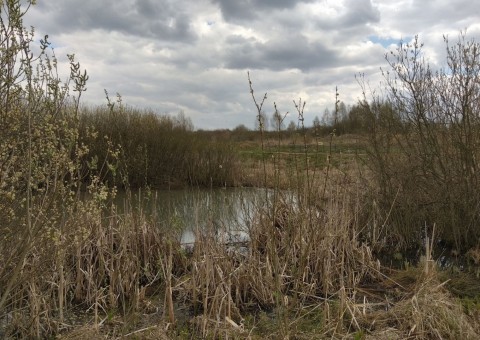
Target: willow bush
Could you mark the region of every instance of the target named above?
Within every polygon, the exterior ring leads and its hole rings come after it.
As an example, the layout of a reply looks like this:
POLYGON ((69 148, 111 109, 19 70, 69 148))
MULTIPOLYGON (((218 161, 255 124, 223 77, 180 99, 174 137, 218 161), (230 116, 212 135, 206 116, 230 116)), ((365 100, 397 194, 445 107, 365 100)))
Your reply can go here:
MULTIPOLYGON (((207 137, 194 131, 191 123, 181 112, 178 116, 160 115, 154 112, 123 106, 119 100, 118 105, 106 107, 99 107, 92 109, 84 109, 81 115, 81 138, 90 149, 91 156, 100 159, 106 159, 109 147, 108 143, 119 148, 120 163, 116 173, 117 178, 106 178, 111 183, 135 188, 146 186, 161 188, 172 188, 182 186, 230 186, 235 184, 236 178, 236 153, 230 143, 212 141, 207 137), (95 136, 87 132, 92 128, 96 131, 95 136)), ((99 169, 103 164, 95 164, 99 169)))
MULTIPOLYGON (((72 311, 77 305, 94 311, 97 325, 99 312, 109 308, 123 311, 138 308, 139 300, 145 293, 145 280, 150 284, 159 281, 166 240, 161 230, 151 221, 131 213, 125 218, 119 218, 114 206, 107 203, 115 196, 116 189, 107 187, 103 182, 108 178, 117 178, 121 174, 122 148, 107 135, 101 135, 91 127, 80 129, 80 98, 86 87, 88 77, 72 55, 67 56, 70 62, 70 75, 65 81, 58 77, 57 60, 46 35, 40 42, 40 48, 36 49, 33 30, 27 31, 23 25, 23 19, 34 1, 7 0, 0 3, 0 236, 0 338, 48 338, 65 330, 71 323, 72 311), (86 143, 100 138, 106 149, 97 155, 93 154, 86 143), (88 191, 88 196, 83 198, 82 191, 88 191)), ((176 243, 173 253, 180 248, 176 243)))
POLYGON ((478 174, 480 151, 480 44, 473 40, 469 40, 461 33, 458 41, 452 45, 445 36, 446 54, 445 66, 437 70, 432 69, 417 38, 410 44, 401 43, 397 49, 386 56, 390 68, 383 70, 386 86, 384 96, 376 96, 371 103, 362 102, 370 132, 370 155, 369 164, 374 174, 379 194, 378 200, 385 215, 389 235, 404 245, 419 245, 426 225, 429 230, 435 225, 442 243, 458 250, 465 250, 478 245, 480 214, 480 178, 478 174))
MULTIPOLYGON (((12 321, 17 314, 29 317, 28 330, 18 336, 41 337, 40 316, 42 308, 40 293, 45 285, 53 286, 52 282, 42 281, 42 275, 53 269, 46 266, 47 259, 53 259, 54 266, 63 267, 63 262, 54 260, 62 251, 61 245, 65 241, 62 237, 62 232, 66 227, 68 218, 77 196, 80 163, 87 150, 78 142, 78 105, 88 79, 86 71, 82 71, 73 54, 68 56, 70 63, 70 75, 65 81, 58 77, 56 56, 49 46, 48 35, 41 39, 39 48, 35 47, 33 29, 27 30, 23 25, 23 18, 34 1, 9 0, 0 2, 0 218, 0 299, 0 322, 5 318, 12 321)), ((53 302, 59 304, 60 315, 63 310, 62 294, 56 294, 53 302)), ((56 292, 62 289, 64 278, 59 270, 56 292)))

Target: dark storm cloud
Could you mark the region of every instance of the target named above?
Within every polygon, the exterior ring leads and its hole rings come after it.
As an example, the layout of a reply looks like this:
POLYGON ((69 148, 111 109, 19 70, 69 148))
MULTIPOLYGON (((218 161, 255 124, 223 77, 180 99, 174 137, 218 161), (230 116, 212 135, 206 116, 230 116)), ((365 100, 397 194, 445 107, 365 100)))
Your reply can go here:
POLYGON ((68 33, 78 31, 87 31, 95 29, 101 29, 107 31, 115 31, 130 35, 180 42, 193 40, 196 36, 191 27, 189 15, 184 7, 185 3, 176 1, 162 1, 140 0, 133 1, 121 0, 85 0, 80 4, 75 0, 67 0, 59 2, 41 2, 35 9, 49 21, 44 25, 50 34, 68 33))
POLYGON ((218 4, 223 16, 226 21, 239 21, 256 19, 266 14, 268 15, 270 10, 279 10, 293 8, 299 3, 315 2, 312 0, 210 0, 214 3, 218 4), (266 11, 266 13, 261 13, 266 11))
POLYGON ((159 11, 160 7, 158 4, 160 2, 156 2, 157 4, 150 0, 136 0, 135 3, 136 8, 138 13, 144 17, 145 18, 150 19, 154 19, 159 15, 159 11))
POLYGON ((335 51, 328 48, 318 41, 314 42, 309 42, 303 35, 292 35, 288 37, 277 37, 264 43, 255 40, 251 38, 247 39, 237 36, 231 36, 226 41, 228 48, 225 57, 225 67, 233 69, 266 69, 275 70, 298 69, 305 72, 313 69, 317 69, 334 66, 337 55, 335 51))
POLYGON ((371 23, 376 23, 380 21, 380 13, 378 9, 372 5, 371 0, 350 0, 345 3, 347 9, 346 13, 340 18, 339 24, 340 27, 345 26, 350 27, 354 27, 371 23))

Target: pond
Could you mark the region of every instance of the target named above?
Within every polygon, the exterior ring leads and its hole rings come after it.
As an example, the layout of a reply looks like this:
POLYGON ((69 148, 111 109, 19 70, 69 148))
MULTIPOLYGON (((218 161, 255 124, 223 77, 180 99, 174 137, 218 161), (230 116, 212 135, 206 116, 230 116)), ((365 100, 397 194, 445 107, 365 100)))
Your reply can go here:
MULTIPOLYGON (((223 231, 240 242, 248 239, 247 232, 249 224, 253 217, 255 209, 264 204, 266 198, 265 189, 255 188, 217 188, 213 189, 158 190, 153 192, 149 195, 139 192, 132 195, 133 205, 137 210, 139 206, 148 216, 153 216, 158 223, 181 231, 181 243, 185 245, 192 244, 195 239, 195 231, 200 230, 212 230, 217 233, 223 231)), ((124 209, 126 193, 119 193, 116 200, 120 210, 124 209)))

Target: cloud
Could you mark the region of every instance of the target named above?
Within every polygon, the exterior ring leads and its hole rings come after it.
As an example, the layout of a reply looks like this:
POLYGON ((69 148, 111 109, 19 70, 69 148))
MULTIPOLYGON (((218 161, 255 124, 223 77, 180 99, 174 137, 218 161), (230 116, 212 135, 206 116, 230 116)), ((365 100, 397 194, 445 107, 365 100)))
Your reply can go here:
POLYGON ((63 1, 55 1, 41 2, 37 10, 45 13, 50 22, 44 25, 49 28, 51 33, 73 33, 98 29, 108 32, 116 31, 129 35, 148 37, 155 39, 179 42, 189 42, 197 37, 190 25, 190 17, 185 6, 185 2, 178 1, 124 0, 84 0, 80 3, 74 0, 65 0, 63 1))
POLYGON ((313 2, 308 0, 212 0, 212 2, 218 5, 225 20, 234 22, 245 21, 256 19, 262 19, 272 11, 278 10, 291 9, 295 7, 299 3, 313 2))
POLYGON ((361 92, 354 75, 363 72, 373 87, 381 80, 380 67, 387 66, 383 56, 401 39, 407 41, 417 34, 425 44, 425 54, 434 65, 441 65, 446 54, 442 34, 448 34, 452 43, 456 40, 459 31, 467 28, 468 38, 480 38, 478 6, 472 1, 422 0, 143 0, 51 0, 38 2, 25 17, 26 26, 35 25, 38 40, 47 33, 56 49, 61 76, 66 78, 69 69, 66 53, 75 53, 77 59, 90 75, 88 90, 82 97, 85 103, 105 104, 104 88, 112 94, 120 92, 126 104, 143 108, 151 108, 161 113, 173 113, 184 110, 198 128, 232 128, 239 124, 253 127, 255 114, 245 73, 250 69, 256 92, 261 93, 268 92, 267 108, 273 109, 273 101, 277 102, 281 110, 294 112, 292 100, 300 98, 307 100, 306 121, 322 115, 326 107, 332 108, 335 100, 335 86, 339 88, 341 100, 351 104, 359 98, 361 92))
POLYGON ((336 52, 323 45, 321 41, 310 42, 305 36, 299 35, 292 35, 288 37, 277 37, 264 43, 251 39, 247 39, 237 36, 232 36, 226 39, 225 67, 236 69, 262 69, 279 70, 298 69, 304 72, 307 72, 313 69, 317 69, 334 66, 336 62, 336 52))

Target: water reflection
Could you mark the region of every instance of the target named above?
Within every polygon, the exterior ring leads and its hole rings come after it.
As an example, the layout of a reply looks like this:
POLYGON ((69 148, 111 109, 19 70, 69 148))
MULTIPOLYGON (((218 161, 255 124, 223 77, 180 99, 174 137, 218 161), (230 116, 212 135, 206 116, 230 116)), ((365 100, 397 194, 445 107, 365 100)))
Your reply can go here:
MULTIPOLYGON (((225 242, 241 242, 247 239, 247 231, 255 209, 265 203, 265 190, 256 188, 228 188, 224 189, 196 189, 165 191, 156 191, 148 195, 137 193, 132 195, 133 205, 142 209, 148 216, 152 216, 160 226, 164 226, 180 231, 181 243, 186 244, 193 243, 195 239, 195 233, 200 230, 210 230, 225 238, 225 242)), ((120 207, 124 206, 125 194, 118 194, 117 199, 120 207)))

